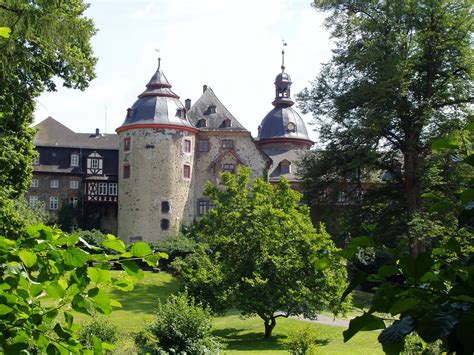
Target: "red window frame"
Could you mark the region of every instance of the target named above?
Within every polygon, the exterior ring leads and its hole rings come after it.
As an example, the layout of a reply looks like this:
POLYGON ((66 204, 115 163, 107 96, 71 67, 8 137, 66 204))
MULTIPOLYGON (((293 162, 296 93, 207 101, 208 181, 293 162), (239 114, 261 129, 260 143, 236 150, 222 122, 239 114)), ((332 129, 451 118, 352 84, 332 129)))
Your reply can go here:
POLYGON ((184 164, 183 169, 183 177, 186 179, 190 179, 191 177, 191 165, 187 164, 184 164))

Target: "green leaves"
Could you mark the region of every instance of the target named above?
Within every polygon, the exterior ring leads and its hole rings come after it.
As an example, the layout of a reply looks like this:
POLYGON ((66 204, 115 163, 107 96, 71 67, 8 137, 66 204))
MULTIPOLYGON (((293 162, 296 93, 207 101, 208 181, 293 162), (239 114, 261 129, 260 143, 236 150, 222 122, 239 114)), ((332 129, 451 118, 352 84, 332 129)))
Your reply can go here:
POLYGON ((438 339, 442 339, 451 333, 451 332, 458 322, 459 320, 452 314, 447 312, 439 311, 430 312, 420 319, 419 326, 417 329, 418 333, 423 340, 427 342, 433 342, 438 339))
POLYGON ((21 250, 18 255, 23 263, 27 268, 30 268, 36 263, 37 259, 37 258, 36 254, 27 250, 21 250))
POLYGON ((109 235, 108 237, 109 239, 103 242, 102 241, 102 246, 116 251, 120 253, 125 253, 126 250, 125 245, 123 242, 123 241, 116 239, 113 236, 109 235))
POLYGON ((80 249, 76 247, 74 247, 66 250, 64 254, 64 261, 66 265, 69 265, 75 267, 80 267, 85 265, 88 260, 88 253, 87 253, 80 249))
POLYGON ((352 319, 349 324, 349 328, 344 331, 343 330, 344 342, 346 342, 352 338, 357 332, 362 331, 368 331, 380 329, 384 329, 385 325, 384 321, 377 317, 369 313, 365 313, 361 316, 359 316, 352 319))
POLYGON ((142 242, 138 242, 134 244, 131 249, 131 252, 134 257, 144 257, 148 255, 153 254, 153 252, 147 243, 142 242))
POLYGON ((388 354, 399 354, 403 347, 403 341, 404 337, 413 331, 414 327, 414 321, 411 316, 407 316, 395 322, 381 332, 378 338, 379 341, 383 346, 384 351, 388 354))
POLYGON ((143 279, 144 278, 144 274, 140 267, 138 266, 136 262, 132 261, 122 261, 121 264, 123 268, 127 273, 128 275, 136 277, 139 279, 143 279))
POLYGON ((0 37, 7 38, 9 38, 10 37, 11 29, 7 27, 0 27, 0 37))

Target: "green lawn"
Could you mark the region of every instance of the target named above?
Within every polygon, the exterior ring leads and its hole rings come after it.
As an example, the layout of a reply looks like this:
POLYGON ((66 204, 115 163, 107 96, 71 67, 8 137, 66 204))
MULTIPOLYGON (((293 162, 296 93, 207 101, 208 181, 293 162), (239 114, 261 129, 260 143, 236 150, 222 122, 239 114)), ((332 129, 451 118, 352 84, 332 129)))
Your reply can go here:
MULTIPOLYGON (((230 311, 224 316, 216 317, 214 323, 215 329, 214 334, 220 337, 226 345, 225 354, 283 354, 288 353, 285 349, 285 345, 288 335, 296 329, 303 327, 311 327, 318 336, 319 344, 318 350, 322 354, 383 354, 382 350, 377 341, 378 332, 364 332, 357 335, 349 343, 343 344, 342 332, 345 328, 318 324, 303 321, 288 319, 278 319, 272 338, 267 340, 262 338, 263 334, 263 322, 258 318, 242 319, 236 311, 230 311)), ((126 292, 115 290, 110 291, 110 297, 122 302, 123 308, 115 310, 108 318, 112 322, 118 326, 122 334, 121 339, 117 347, 117 353, 122 354, 134 353, 133 341, 130 334, 138 331, 154 318, 153 312, 158 299, 164 300, 172 293, 179 291, 180 285, 178 281, 167 273, 157 273, 145 272, 145 278, 137 282, 134 291, 126 292)), ((75 318, 80 322, 85 321, 87 317, 79 314, 75 318)))

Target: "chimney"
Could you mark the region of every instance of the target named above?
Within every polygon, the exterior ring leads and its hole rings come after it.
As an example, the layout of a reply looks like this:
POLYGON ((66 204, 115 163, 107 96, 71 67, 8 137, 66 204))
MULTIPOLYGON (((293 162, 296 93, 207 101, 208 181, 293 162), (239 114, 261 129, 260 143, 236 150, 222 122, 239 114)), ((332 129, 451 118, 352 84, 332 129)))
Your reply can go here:
POLYGON ((191 107, 191 98, 190 100, 189 98, 185 100, 185 107, 187 111, 189 111, 191 107))
POLYGON ((209 87, 207 85, 203 85, 203 92, 204 94, 207 89, 209 87))
POLYGON ((98 137, 100 136, 100 133, 99 128, 96 128, 95 132, 95 136, 98 137))

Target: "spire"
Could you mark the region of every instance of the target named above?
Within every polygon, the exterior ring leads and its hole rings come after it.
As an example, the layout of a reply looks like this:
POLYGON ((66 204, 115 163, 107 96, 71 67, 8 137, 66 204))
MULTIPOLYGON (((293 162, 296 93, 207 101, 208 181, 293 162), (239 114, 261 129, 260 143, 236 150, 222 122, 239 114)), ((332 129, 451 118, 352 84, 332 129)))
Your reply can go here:
POLYGON ((159 72, 160 68, 161 59, 160 55, 160 51, 159 49, 155 49, 155 50, 158 54, 158 67, 157 69, 159 72))
POLYGON ((285 69, 284 60, 284 56, 285 54, 284 47, 288 45, 287 44, 283 39, 282 41, 282 46, 283 46, 282 50, 281 54, 282 52, 282 64, 281 66, 282 72, 283 74, 285 69))

